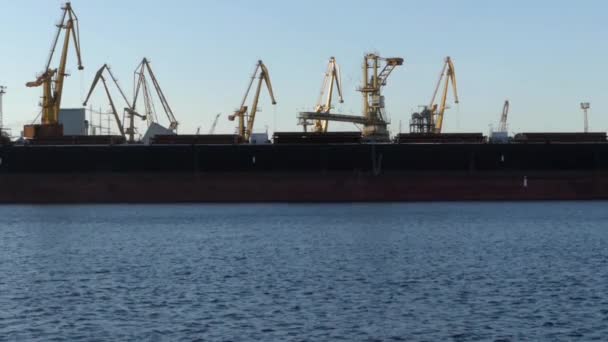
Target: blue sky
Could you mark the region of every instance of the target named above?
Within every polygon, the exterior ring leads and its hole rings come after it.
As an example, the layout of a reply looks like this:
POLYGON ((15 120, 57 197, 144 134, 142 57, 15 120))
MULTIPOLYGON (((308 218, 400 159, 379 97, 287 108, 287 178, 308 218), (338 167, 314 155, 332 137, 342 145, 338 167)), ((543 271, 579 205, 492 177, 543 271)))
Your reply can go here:
MULTIPOLYGON (((78 74, 74 57, 70 56, 68 69, 74 72, 67 82, 63 107, 76 107, 81 104, 96 70, 108 62, 125 89, 131 94, 133 71, 143 56, 148 57, 181 124, 180 133, 193 133, 200 125, 205 132, 217 112, 228 114, 238 107, 256 61, 261 58, 269 68, 278 103, 274 109, 264 92, 256 128, 284 131, 298 130, 296 115, 298 111, 311 109, 315 104, 328 58, 334 55, 341 65, 346 103, 336 106, 335 113, 360 114, 361 96, 355 90, 361 80, 361 62, 365 52, 376 52, 385 57, 405 57, 406 64, 393 74, 385 91, 388 112, 392 120, 392 132, 398 131, 400 120, 405 128, 412 112, 429 101, 445 56, 452 56, 456 67, 461 103, 448 111, 444 128, 447 132, 488 131, 489 124, 496 124, 505 98, 511 100, 510 131, 565 131, 582 130, 583 122, 579 105, 582 100, 592 102, 590 122, 593 130, 608 130, 608 104, 605 60, 608 56, 608 25, 605 20, 608 4, 601 1, 471 1, 323 1, 167 0, 90 1, 74 0, 73 6, 80 20, 84 72, 78 74)), ((5 98, 5 124, 15 130, 36 117, 41 90, 24 87, 42 70, 60 13, 61 0, 20 0, 0 3, 0 29, 2 36, 0 55, 0 83, 9 87, 5 98)), ((234 123, 223 118, 217 128, 220 133, 234 132, 234 123)), ((93 101, 96 107, 107 108, 107 103, 98 92, 93 101)), ((353 130, 352 124, 333 124, 332 128, 353 130)))

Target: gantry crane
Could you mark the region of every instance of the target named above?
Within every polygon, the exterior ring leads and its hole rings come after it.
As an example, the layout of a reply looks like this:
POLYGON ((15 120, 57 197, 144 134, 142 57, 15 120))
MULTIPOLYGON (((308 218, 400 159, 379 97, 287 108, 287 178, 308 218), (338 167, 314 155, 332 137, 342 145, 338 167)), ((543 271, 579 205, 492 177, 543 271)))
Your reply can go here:
POLYGON ((144 100, 145 114, 142 114, 147 118, 149 126, 153 122, 158 123, 158 117, 150 88, 148 82, 148 76, 151 81, 161 104, 164 112, 169 121, 169 129, 174 132, 177 132, 178 125, 179 125, 167 100, 153 71, 147 58, 144 58, 135 71, 135 86, 132 110, 134 112, 129 114, 136 113, 136 106, 141 92, 144 100))
POLYGON ((229 120, 234 121, 238 116, 238 134, 244 141, 248 141, 251 137, 255 120, 256 113, 258 112, 258 104, 263 84, 265 82, 273 105, 277 103, 275 99, 270 77, 267 68, 261 60, 259 60, 253 74, 240 106, 233 114, 229 116, 229 120), (257 77, 258 83, 251 110, 245 105, 254 82, 257 77))
POLYGON ((510 108, 510 103, 507 99, 504 104, 502 113, 501 118, 499 124, 498 131, 503 133, 508 131, 507 123, 508 121, 508 116, 510 108))
POLYGON ((69 1, 62 7, 63 13, 62 17, 57 27, 58 27, 46 65, 44 72, 34 81, 26 84, 27 87, 43 87, 42 110, 41 121, 42 125, 58 125, 65 78, 69 76, 66 72, 66 67, 71 37, 73 37, 73 43, 76 53, 78 61, 78 70, 83 70, 80 48, 80 37, 78 19, 69 1), (51 66, 61 33, 65 29, 65 35, 59 65, 57 69, 52 69, 51 66))
MULTIPOLYGON (((335 57, 331 57, 324 77, 319 98, 315 107, 315 112, 318 113, 329 114, 332 109, 332 103, 334 91, 334 87, 337 90, 340 103, 344 103, 341 78, 339 67, 336 61, 335 57)), ((327 133, 329 120, 315 120, 314 131, 320 133, 327 133)), ((306 131, 307 124, 303 123, 305 129, 306 131)))
POLYGON ((432 98, 428 108, 431 112, 431 126, 434 127, 434 133, 438 134, 442 133, 444 117, 447 106, 447 100, 450 84, 452 86, 454 97, 454 103, 458 104, 459 102, 454 64, 449 56, 445 58, 445 62, 432 98), (439 90, 443 84, 443 91, 440 104, 435 103, 439 90))
POLYGON ((104 64, 97 72, 89 91, 88 95, 84 101, 83 106, 86 106, 100 80, 101 80, 117 125, 121 136, 127 138, 130 143, 134 142, 135 129, 134 124, 134 115, 144 120, 146 117, 134 111, 133 107, 118 82, 118 81, 107 64, 104 64), (116 107, 107 83, 106 77, 104 76, 104 72, 106 72, 118 90, 121 96, 127 105, 124 109, 124 113, 128 114, 130 118, 130 125, 126 130, 124 127, 124 114, 122 119, 120 118, 116 107))
POLYGON ((213 134, 214 134, 221 115, 221 113, 218 113, 215 118, 211 127, 208 134, 212 135, 213 134))

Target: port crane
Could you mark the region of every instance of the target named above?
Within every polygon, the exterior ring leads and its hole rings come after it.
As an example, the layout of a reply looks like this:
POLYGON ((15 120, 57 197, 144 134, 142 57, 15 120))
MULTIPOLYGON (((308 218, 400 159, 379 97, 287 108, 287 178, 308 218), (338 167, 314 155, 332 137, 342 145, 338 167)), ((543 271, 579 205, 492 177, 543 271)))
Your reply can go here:
POLYGON ((507 123, 509 111, 510 109, 510 104, 509 100, 506 100, 504 104, 502 114, 501 113, 501 118, 499 123, 498 132, 503 132, 503 133, 508 131, 507 123))
POLYGON ((450 86, 452 86, 454 97, 454 101, 457 105, 459 102, 457 87, 456 76, 454 65, 452 59, 448 56, 446 59, 431 101, 427 108, 431 111, 431 124, 434 129, 434 133, 438 134, 442 133, 445 112, 448 107, 447 104, 447 99, 450 86), (443 91, 440 104, 436 104, 436 99, 439 91, 443 84, 443 91))
POLYGON ((35 81, 26 83, 26 87, 38 87, 42 86, 43 90, 41 121, 42 125, 58 125, 65 78, 69 76, 66 72, 66 68, 69 49, 71 39, 73 36, 73 43, 77 58, 78 66, 78 70, 83 70, 80 46, 80 37, 78 19, 69 1, 62 7, 63 13, 61 19, 58 25, 58 29, 52 44, 48 59, 43 73, 39 75, 35 81), (63 30, 65 32, 59 65, 56 69, 51 68, 51 64, 63 30))
POLYGON ((364 56, 363 67, 363 85, 357 90, 362 93, 363 101, 363 116, 312 112, 301 112, 298 117, 301 122, 307 120, 315 120, 345 122, 363 125, 362 133, 366 138, 374 140, 389 140, 389 133, 387 128, 389 120, 386 118, 384 97, 381 90, 387 85, 387 81, 389 77, 396 68, 403 65, 404 59, 399 57, 385 58, 373 53, 369 53, 364 56))
POLYGON ((229 120, 233 121, 238 117, 238 135, 245 141, 249 141, 253 132, 253 128, 255 120, 256 114, 259 110, 258 105, 263 83, 265 83, 267 87, 273 105, 277 104, 274 94, 269 74, 267 68, 261 60, 259 60, 253 74, 240 106, 233 114, 229 116, 229 120), (253 99, 253 103, 250 111, 246 104, 249 95, 252 88, 253 84, 256 79, 258 79, 256 91, 253 99))
MULTIPOLYGON (((332 104, 334 92, 334 87, 338 94, 339 102, 344 103, 341 78, 339 67, 336 61, 335 57, 331 57, 329 61, 322 85, 319 98, 315 107, 315 113, 328 114, 332 111, 332 104)), ((324 120, 316 119, 314 125, 314 131, 318 133, 327 133, 329 120, 324 120)), ((301 123, 306 131, 309 124, 305 119, 301 123)))
POLYGON ((110 68, 107 64, 104 64, 97 72, 83 105, 86 106, 99 82, 100 81, 103 86, 111 108, 112 113, 114 117, 120 133, 123 137, 127 138, 130 143, 134 142, 135 129, 134 124, 134 115, 144 120, 147 117, 136 112, 124 92, 110 68), (109 88, 106 76, 103 75, 105 71, 115 86, 118 90, 127 107, 124 108, 124 113, 127 113, 130 118, 130 126, 125 129, 123 124, 124 118, 120 118, 109 88))
POLYGON ((221 113, 218 113, 215 118, 211 127, 208 134, 211 135, 215 133, 216 128, 219 121, 220 116, 221 118, 221 113))
POLYGON ((154 103, 151 90, 148 79, 150 79, 160 102, 164 112, 169 121, 169 130, 176 132, 179 124, 164 94, 147 58, 143 58, 142 62, 139 64, 134 73, 135 82, 134 96, 132 109, 133 113, 128 113, 134 116, 136 112, 136 107, 141 92, 144 102, 145 114, 143 114, 147 119, 149 125, 154 122, 158 122, 158 115, 154 103))

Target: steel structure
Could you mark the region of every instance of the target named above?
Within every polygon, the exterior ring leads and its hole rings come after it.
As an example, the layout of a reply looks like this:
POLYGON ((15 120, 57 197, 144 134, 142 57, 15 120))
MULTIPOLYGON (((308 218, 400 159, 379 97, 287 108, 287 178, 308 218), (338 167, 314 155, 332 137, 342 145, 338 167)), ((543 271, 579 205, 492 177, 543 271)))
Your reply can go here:
MULTIPOLYGON (((315 113, 326 114, 330 114, 331 110, 333 109, 332 104, 334 92, 334 87, 338 94, 339 103, 344 103, 342 88, 341 76, 339 66, 336 61, 335 57, 331 57, 329 61, 322 85, 318 101, 315 107, 315 113)), ((321 118, 314 121, 314 132, 321 133, 327 133, 329 120, 321 118)), ((311 125, 309 120, 301 120, 300 123, 304 127, 304 131, 307 131, 307 126, 311 125)))
POLYGON ((250 81, 240 106, 234 113, 228 117, 231 122, 238 118, 238 135, 245 141, 249 141, 253 132, 253 128, 255 120, 256 114, 259 110, 258 105, 263 83, 265 83, 267 87, 273 105, 277 104, 274 94, 268 70, 267 68, 261 60, 259 60, 250 81), (254 96, 251 110, 245 105, 251 90, 254 82, 257 78, 258 80, 257 87, 254 96))
POLYGON ((220 117, 221 115, 221 113, 218 113, 216 116, 208 133, 209 134, 211 135, 215 133, 216 128, 220 117))
POLYGON ((67 60, 71 37, 73 37, 73 43, 76 53, 78 61, 78 69, 83 70, 80 48, 80 39, 78 19, 69 1, 62 7, 63 13, 62 17, 57 27, 58 27, 44 71, 35 81, 26 83, 26 87, 43 87, 42 110, 41 120, 43 125, 57 125, 63 92, 65 78, 69 76, 66 71, 67 60), (57 69, 52 69, 51 65, 62 31, 65 31, 64 40, 59 65, 57 69))
POLYGON ((389 133, 387 128, 388 122, 385 112, 385 101, 382 92, 383 87, 386 86, 388 78, 397 67, 403 65, 404 59, 399 57, 389 58, 384 58, 372 53, 364 55, 363 70, 363 85, 357 90, 362 93, 363 101, 363 116, 358 116, 337 114, 333 114, 318 112, 300 112, 299 117, 300 121, 309 120, 321 120, 347 122, 363 125, 362 133, 367 139, 385 141, 389 140, 389 133))
POLYGON ((431 111, 432 115, 432 124, 434 127, 434 132, 438 134, 442 133, 445 112, 448 107, 447 105, 447 101, 450 85, 452 86, 454 97, 454 103, 458 104, 459 100, 457 88, 456 75, 454 65, 449 55, 446 59, 431 101, 428 107, 431 111), (439 90, 442 86, 443 82, 443 91, 440 104, 435 103, 439 90))
POLYGON ((133 113, 129 113, 134 115, 137 111, 136 107, 141 93, 144 101, 145 114, 142 115, 146 117, 149 126, 152 123, 158 123, 158 117, 151 90, 149 83, 150 80, 156 93, 166 117, 169 121, 169 129, 174 132, 177 132, 178 126, 179 124, 164 94, 147 58, 143 58, 142 62, 139 64, 134 73, 134 81, 135 85, 134 94, 134 98, 132 104, 133 113))
POLYGON ((145 116, 135 112, 131 103, 120 86, 110 67, 105 63, 97 72, 91 86, 88 94, 83 104, 86 107, 94 91, 100 80, 101 80, 103 86, 111 108, 112 113, 114 117, 120 133, 123 137, 128 138, 128 141, 132 143, 134 142, 135 129, 134 124, 134 115, 145 121, 145 116), (104 72, 108 75, 119 92, 127 107, 124 107, 123 118, 120 118, 105 77, 104 72), (130 119, 129 127, 124 128, 124 112, 128 115, 130 119))
POLYGON ((507 99, 504 104, 502 113, 501 118, 499 124, 498 131, 504 133, 508 131, 508 116, 510 108, 510 103, 507 99))
POLYGON ((385 114, 385 105, 384 96, 382 96, 382 88, 387 85, 387 80, 391 73, 399 66, 403 65, 405 59, 401 58, 383 58, 375 54, 371 53, 364 56, 363 69, 363 86, 358 89, 363 94, 363 113, 368 122, 364 125, 363 134, 368 137, 388 138, 388 132, 387 128, 388 120, 385 114))

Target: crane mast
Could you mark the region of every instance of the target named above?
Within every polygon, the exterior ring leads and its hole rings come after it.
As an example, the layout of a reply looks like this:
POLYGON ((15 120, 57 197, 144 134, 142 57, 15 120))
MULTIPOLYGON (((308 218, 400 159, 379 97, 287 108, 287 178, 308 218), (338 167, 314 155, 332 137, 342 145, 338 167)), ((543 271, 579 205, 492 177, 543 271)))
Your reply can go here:
POLYGON ((132 120, 133 113, 136 113, 136 107, 141 92, 144 100, 144 105, 146 113, 144 116, 148 119, 148 124, 159 121, 154 104, 151 90, 148 82, 148 78, 150 79, 166 116, 169 121, 169 129, 174 132, 176 132, 179 124, 164 94, 147 58, 144 58, 135 71, 135 86, 132 111, 128 111, 132 120))
POLYGON ((498 131, 501 132, 507 132, 507 124, 508 116, 510 108, 510 103, 507 99, 504 104, 500 122, 499 125, 498 131))
MULTIPOLYGON (((344 103, 342 89, 341 75, 340 74, 339 66, 336 61, 335 57, 331 57, 325 74, 319 98, 315 110, 316 113, 328 114, 331 113, 334 88, 337 90, 340 103, 344 103)), ((329 120, 316 120, 314 126, 315 132, 323 133, 327 133, 329 120)))
POLYGON ((41 121, 43 125, 57 125, 59 122, 59 112, 61 107, 61 103, 65 78, 69 76, 66 72, 66 67, 71 37, 73 37, 73 43, 76 53, 78 61, 78 69, 83 70, 80 48, 80 37, 78 19, 69 1, 62 8, 63 14, 57 30, 44 72, 34 81, 26 84, 27 87, 43 87, 42 110, 41 121), (58 69, 52 69, 51 65, 61 34, 65 29, 65 35, 58 69))
POLYGON ((458 105, 459 100, 457 88, 456 77, 454 65, 449 55, 446 59, 431 101, 428 107, 431 111, 432 115, 431 114, 432 125, 436 134, 442 133, 444 117, 447 106, 447 99, 450 86, 452 86, 454 97, 454 102, 458 105), (438 105, 435 103, 439 90, 443 86, 443 91, 440 104, 438 105))
POLYGON ((276 105, 276 102, 269 74, 268 69, 260 59, 257 64, 240 106, 233 114, 229 116, 229 120, 233 121, 238 117, 238 135, 245 141, 249 141, 253 132, 253 128, 258 107, 259 100, 264 82, 266 85, 273 105, 276 105), (257 78, 258 81, 250 112, 246 104, 248 98, 253 85, 257 78))

